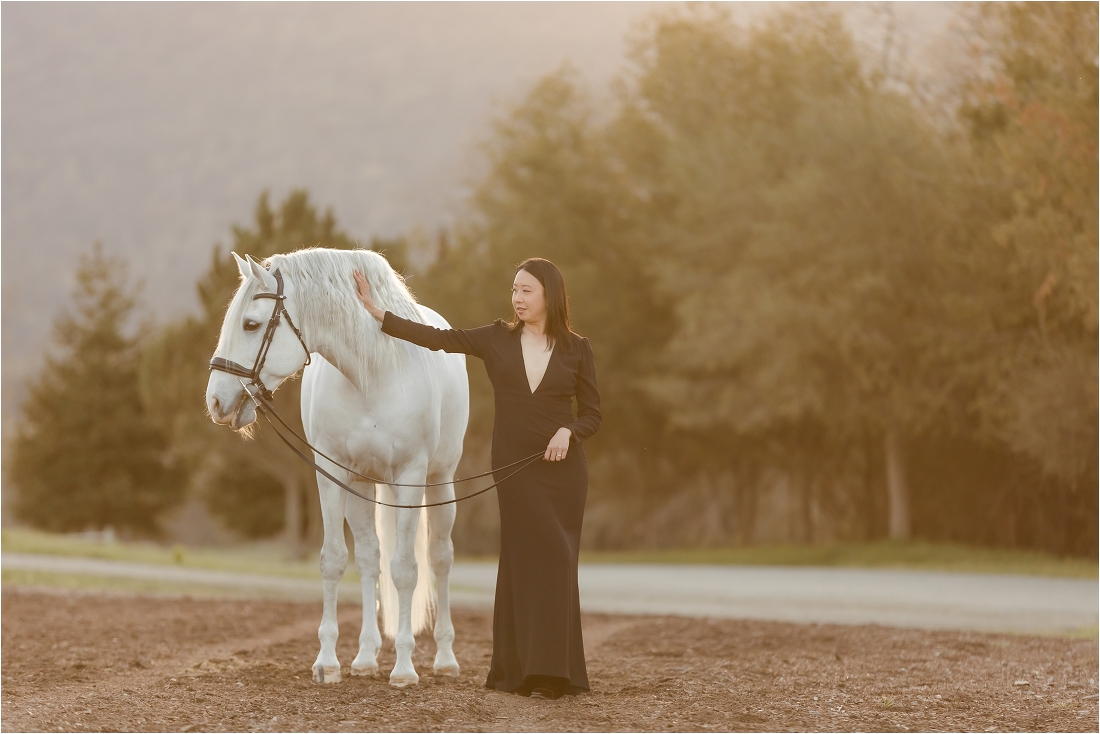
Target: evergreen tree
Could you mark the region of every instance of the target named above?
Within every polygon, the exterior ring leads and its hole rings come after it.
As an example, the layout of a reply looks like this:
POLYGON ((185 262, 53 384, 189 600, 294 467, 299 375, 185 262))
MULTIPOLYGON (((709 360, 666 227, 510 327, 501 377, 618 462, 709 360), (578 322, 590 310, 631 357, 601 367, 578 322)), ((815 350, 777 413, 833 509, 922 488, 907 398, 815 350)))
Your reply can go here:
POLYGON ((72 310, 64 313, 55 323, 54 338, 60 354, 49 357, 36 381, 31 385, 14 441, 11 475, 17 487, 16 516, 33 526, 52 531, 73 531, 111 526, 145 536, 158 535, 157 517, 182 499, 183 473, 167 464, 167 439, 144 412, 138 389, 139 338, 129 334, 137 290, 127 283, 126 264, 122 260, 105 256, 98 242, 89 254, 81 256, 72 310))

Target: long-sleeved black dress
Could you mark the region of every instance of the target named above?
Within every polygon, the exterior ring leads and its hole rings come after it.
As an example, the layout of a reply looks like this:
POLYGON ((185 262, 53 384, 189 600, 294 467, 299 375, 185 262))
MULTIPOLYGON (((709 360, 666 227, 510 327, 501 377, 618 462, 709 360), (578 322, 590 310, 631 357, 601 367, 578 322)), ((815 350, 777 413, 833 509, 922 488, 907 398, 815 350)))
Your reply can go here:
MULTIPOLYGON (((492 466, 503 466, 544 450, 558 428, 567 427, 572 434, 566 458, 560 461, 537 461, 497 486, 501 528, 501 544, 494 608, 492 660, 485 687, 506 691, 519 690, 527 676, 549 676, 568 679, 570 692, 589 690, 582 640, 577 574, 579 543, 589 475, 582 442, 598 431, 601 419, 593 353, 587 338, 571 335, 572 345, 556 343, 540 384, 531 392, 525 369, 519 333, 500 320, 471 330, 444 330, 410 321, 386 311, 382 325, 383 332, 433 350, 463 353, 483 359, 495 393, 495 420, 492 451, 492 466), (573 416, 571 401, 575 395, 578 404, 577 417, 573 416)), ((497 481, 515 470, 495 473, 497 481)))

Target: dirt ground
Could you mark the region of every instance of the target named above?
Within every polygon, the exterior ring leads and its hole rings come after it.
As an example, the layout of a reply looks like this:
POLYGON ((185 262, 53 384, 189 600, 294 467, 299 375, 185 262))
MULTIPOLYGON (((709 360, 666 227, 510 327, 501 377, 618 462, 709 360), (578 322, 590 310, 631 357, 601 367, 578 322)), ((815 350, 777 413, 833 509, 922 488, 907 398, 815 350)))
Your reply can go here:
MULTIPOLYGON (((422 679, 419 686, 403 690, 390 687, 384 678, 353 678, 348 674, 357 639, 359 607, 343 604, 340 613, 341 635, 338 650, 346 676, 341 684, 317 685, 310 681, 310 667, 318 648, 319 603, 150 597, 46 591, 9 586, 2 593, 2 731, 443 731, 662 730, 1098 731, 1096 641, 965 633, 659 617, 585 616, 584 635, 592 692, 555 701, 539 701, 482 688, 491 650, 491 617, 486 611, 455 610, 456 652, 463 670, 459 678, 434 678, 430 672, 435 643, 425 635, 414 659, 422 679)), ((379 661, 387 674, 395 656, 390 645, 379 661)))

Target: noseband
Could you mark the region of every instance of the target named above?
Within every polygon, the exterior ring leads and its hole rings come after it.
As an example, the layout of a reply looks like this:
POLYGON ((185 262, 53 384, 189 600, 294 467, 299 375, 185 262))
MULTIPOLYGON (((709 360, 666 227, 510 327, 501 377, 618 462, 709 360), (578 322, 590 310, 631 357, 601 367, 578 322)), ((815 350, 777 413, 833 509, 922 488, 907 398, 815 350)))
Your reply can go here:
POLYGON ((285 306, 284 285, 280 270, 276 269, 272 274, 278 284, 276 293, 261 292, 255 295, 252 299, 273 299, 275 304, 252 369, 221 357, 213 357, 209 364, 209 371, 218 370, 242 378, 248 378, 266 400, 272 400, 272 394, 262 382, 260 375, 280 321, 283 316, 305 350, 307 357, 305 364, 309 365, 311 361, 310 352, 299 330, 294 324, 285 306))

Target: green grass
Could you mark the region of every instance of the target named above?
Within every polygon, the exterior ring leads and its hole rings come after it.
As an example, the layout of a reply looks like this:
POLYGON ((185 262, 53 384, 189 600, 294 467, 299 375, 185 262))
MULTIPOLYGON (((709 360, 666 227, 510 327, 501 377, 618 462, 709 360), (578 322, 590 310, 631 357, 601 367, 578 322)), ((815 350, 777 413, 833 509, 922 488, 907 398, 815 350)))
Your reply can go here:
POLYGON ((1020 574, 1093 579, 1098 577, 1097 561, 1077 558, 1067 558, 1031 551, 972 547, 940 543, 879 541, 881 542, 819 545, 776 545, 734 548, 668 550, 620 552, 581 552, 581 561, 588 563, 635 563, 842 567, 869 568, 888 568, 939 571, 1020 574))
MULTIPOLYGON (((0 582, 10 585, 58 588, 73 591, 105 591, 146 595, 158 595, 206 597, 222 598, 227 597, 253 598, 264 595, 265 590, 250 589, 241 592, 231 587, 152 580, 90 575, 32 571, 17 569, 4 569, 0 574, 0 582)), ((268 596, 279 598, 279 594, 269 592, 268 596)))
POLYGON ((1077 639, 1081 639, 1100 640, 1100 625, 1096 624, 1076 629, 1057 633, 1055 636, 1069 637, 1077 639))
MULTIPOLYGON (((231 586, 163 580, 141 579, 78 573, 67 573, 32 571, 20 569, 3 569, 0 573, 0 583, 7 585, 40 588, 63 589, 69 591, 107 592, 127 594, 176 597, 185 596, 200 598, 224 598, 321 601, 321 582, 317 582, 316 595, 296 591, 257 587, 240 588, 231 586)), ((339 586, 339 598, 342 603, 361 603, 361 597, 358 582, 346 581, 339 586)))
MULTIPOLYGON (((0 550, 6 552, 31 553, 145 563, 302 578, 320 579, 319 566, 316 553, 306 560, 291 560, 284 545, 271 541, 242 544, 228 547, 186 548, 181 546, 167 547, 149 542, 120 542, 107 544, 74 536, 48 533, 25 528, 5 528, 0 534, 0 550)), ((349 564, 345 578, 358 578, 353 564, 349 564)))
MULTIPOLYGON (((581 561, 587 563, 635 563, 886 568, 964 572, 1005 573, 1093 579, 1098 578, 1098 563, 1092 560, 1062 557, 1030 551, 984 548, 938 543, 880 541, 882 542, 817 545, 775 545, 737 548, 664 550, 618 552, 582 552, 581 561)), ((6 528, 0 534, 0 547, 3 551, 84 557, 303 578, 320 578, 316 552, 306 561, 289 560, 284 546, 274 542, 259 542, 221 548, 185 549, 179 546, 172 548, 149 543, 124 542, 105 544, 72 536, 52 534, 23 528, 6 528)), ((357 579, 354 564, 349 563, 345 579, 357 579)))

